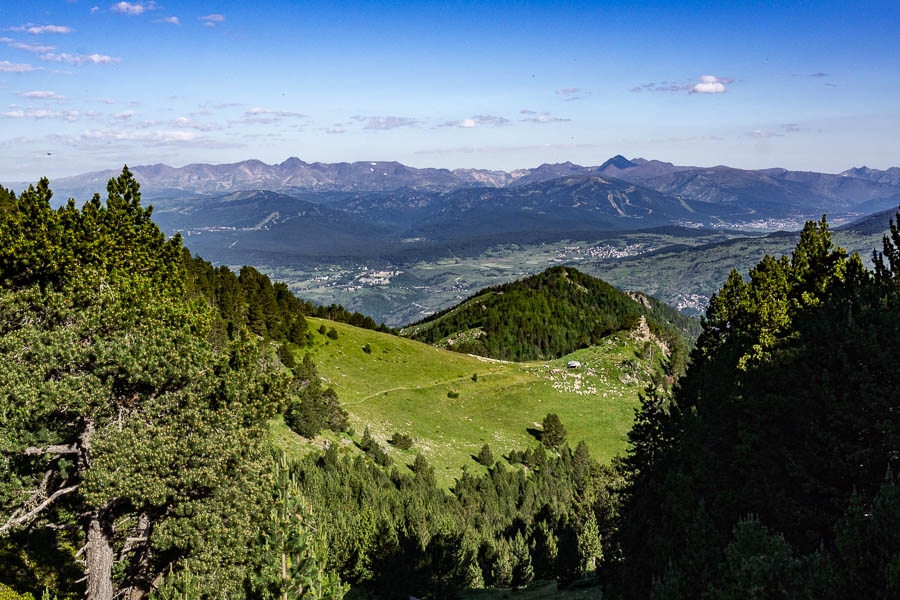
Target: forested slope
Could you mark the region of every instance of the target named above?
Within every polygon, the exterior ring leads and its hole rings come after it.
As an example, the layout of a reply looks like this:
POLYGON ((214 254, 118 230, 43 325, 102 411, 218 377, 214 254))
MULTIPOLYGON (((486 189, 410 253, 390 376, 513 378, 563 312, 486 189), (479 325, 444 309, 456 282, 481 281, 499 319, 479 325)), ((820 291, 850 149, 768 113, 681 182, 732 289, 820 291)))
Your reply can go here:
POLYGON ((768 256, 753 269, 747 282, 735 270, 711 301, 688 371, 671 395, 654 388, 648 392, 631 434, 632 450, 623 466, 628 482, 618 536, 625 559, 621 584, 628 598, 739 598, 755 590, 756 597, 889 598, 900 594, 900 488, 894 478, 900 465, 900 405, 898 369, 900 362, 900 233, 893 220, 882 253, 874 253, 875 272, 867 271, 861 258, 833 245, 826 220, 807 223, 791 256, 778 259, 768 256))
POLYGON ((643 316, 652 333, 669 345, 676 371, 682 369, 685 352, 696 326, 692 319, 671 311, 663 312, 659 303, 643 296, 645 302, 640 302, 601 280, 584 274, 571 267, 553 267, 539 274, 517 281, 485 289, 460 304, 404 328, 403 333, 417 340, 432 344, 441 342, 456 350, 494 358, 519 361, 555 358, 599 342, 606 336, 617 331, 635 329, 643 316))

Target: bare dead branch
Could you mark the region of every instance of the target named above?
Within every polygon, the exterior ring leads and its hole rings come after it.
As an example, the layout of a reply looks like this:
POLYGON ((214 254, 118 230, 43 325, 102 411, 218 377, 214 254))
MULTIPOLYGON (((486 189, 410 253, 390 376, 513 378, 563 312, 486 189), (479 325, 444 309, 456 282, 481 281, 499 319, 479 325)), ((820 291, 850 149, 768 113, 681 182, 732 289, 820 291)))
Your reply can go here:
POLYGON ((27 512, 22 512, 24 509, 14 512, 12 516, 0 528, 0 534, 17 527, 27 524, 35 518, 46 508, 58 498, 69 493, 73 492, 79 488, 80 484, 76 484, 71 486, 59 489, 27 512))
POLYGON ((27 455, 41 455, 48 454, 57 455, 76 454, 80 451, 77 446, 73 444, 60 444, 58 445, 51 445, 43 448, 39 447, 30 447, 25 449, 24 454, 27 455))

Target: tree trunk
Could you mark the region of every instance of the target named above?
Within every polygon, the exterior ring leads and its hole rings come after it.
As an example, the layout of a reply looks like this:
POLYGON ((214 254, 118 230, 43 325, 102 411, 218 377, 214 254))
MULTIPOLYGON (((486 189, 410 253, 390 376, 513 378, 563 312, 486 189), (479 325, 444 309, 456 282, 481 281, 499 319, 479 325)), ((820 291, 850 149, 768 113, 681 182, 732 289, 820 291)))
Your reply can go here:
POLYGON ((129 565, 121 593, 123 598, 130 600, 141 600, 148 595, 152 587, 152 578, 150 572, 152 555, 149 542, 152 525, 150 517, 146 512, 140 512, 137 527, 131 533, 131 537, 127 538, 120 555, 120 560, 124 560, 130 553, 129 565))
POLYGON ((86 600, 113 600, 114 592, 112 580, 113 550, 111 539, 112 531, 108 524, 101 522, 100 517, 96 514, 91 517, 88 527, 87 536, 87 545, 85 551, 85 562, 87 582, 86 600))

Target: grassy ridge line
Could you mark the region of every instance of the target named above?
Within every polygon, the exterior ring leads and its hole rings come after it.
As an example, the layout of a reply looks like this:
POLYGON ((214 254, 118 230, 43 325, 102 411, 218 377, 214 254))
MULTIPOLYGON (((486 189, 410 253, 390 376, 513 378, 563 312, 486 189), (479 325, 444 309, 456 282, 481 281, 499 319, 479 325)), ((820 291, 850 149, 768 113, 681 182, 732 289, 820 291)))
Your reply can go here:
MULTIPOLYGON (((642 344, 623 335, 609 337, 598 347, 584 349, 552 362, 508 363, 442 350, 419 342, 319 319, 308 318, 315 346, 310 350, 322 377, 334 386, 356 432, 352 440, 358 442, 366 425, 385 447, 399 468, 411 463, 416 452, 422 452, 435 468, 438 480, 446 486, 461 475, 464 466, 471 471, 484 471, 472 458, 486 442, 490 444, 496 456, 539 443, 533 434, 547 412, 556 412, 567 427, 572 445, 584 438, 596 459, 607 460, 625 449, 625 436, 631 424, 639 393, 646 381, 650 361, 638 357, 642 344), (410 434, 418 440, 412 450, 400 451, 385 443, 395 431, 410 434), (321 324, 337 329, 338 337, 335 341, 316 332, 321 324), (577 373, 564 369, 569 358, 580 360, 585 367, 577 373), (368 344, 372 351, 369 355, 361 349, 368 344), (455 399, 447 396, 450 391, 460 394, 455 399)), ((273 436, 281 447, 293 455, 308 452, 314 446, 288 430, 279 419, 272 423, 273 436)), ((316 441, 321 446, 326 439, 348 452, 358 452, 347 436, 328 433, 316 441)))

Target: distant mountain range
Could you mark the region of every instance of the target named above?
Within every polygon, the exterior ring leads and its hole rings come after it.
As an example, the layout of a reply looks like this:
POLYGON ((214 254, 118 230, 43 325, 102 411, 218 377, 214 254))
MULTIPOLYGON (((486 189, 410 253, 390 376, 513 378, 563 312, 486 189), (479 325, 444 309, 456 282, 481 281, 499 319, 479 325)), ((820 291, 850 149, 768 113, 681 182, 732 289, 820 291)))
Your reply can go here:
MULTIPOLYGON (((611 178, 639 185, 679 200, 724 205, 757 218, 778 218, 827 212, 871 213, 896 206, 900 197, 900 167, 878 170, 865 167, 853 168, 838 174, 792 171, 781 169, 745 170, 722 166, 706 168, 676 165, 659 161, 615 156, 598 166, 582 166, 567 162, 508 172, 478 169, 412 168, 397 162, 309 163, 293 157, 273 166, 256 160, 221 165, 195 164, 177 168, 161 164, 131 167, 148 199, 218 195, 236 191, 267 190, 288 194, 332 192, 370 193, 375 192, 429 192, 442 193, 474 188, 515 189, 562 178, 585 177, 611 178)), ((84 200, 105 187, 106 181, 117 174, 119 170, 104 170, 55 180, 51 182, 60 202, 69 196, 84 200)))
MULTIPOLYGON (((539 243, 607 232, 642 230, 666 226, 775 229, 798 229, 805 220, 827 214, 835 223, 894 208, 900 203, 900 167, 881 171, 860 166, 836 175, 780 169, 744 170, 721 166, 702 168, 617 155, 597 166, 586 167, 567 162, 508 172, 473 169, 417 169, 395 162, 307 163, 294 157, 274 166, 255 160, 219 165, 196 164, 178 168, 161 165, 132 167, 147 201, 155 206, 154 218, 167 233, 183 232, 192 248, 215 261, 240 262, 240 256, 280 255, 278 262, 373 256, 387 258, 423 256, 486 248, 499 243, 539 243)), ((106 170, 51 181, 58 204, 70 196, 82 200, 105 189, 106 181, 119 172, 106 170)))

